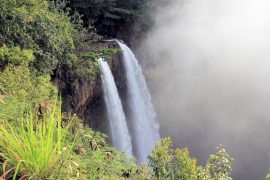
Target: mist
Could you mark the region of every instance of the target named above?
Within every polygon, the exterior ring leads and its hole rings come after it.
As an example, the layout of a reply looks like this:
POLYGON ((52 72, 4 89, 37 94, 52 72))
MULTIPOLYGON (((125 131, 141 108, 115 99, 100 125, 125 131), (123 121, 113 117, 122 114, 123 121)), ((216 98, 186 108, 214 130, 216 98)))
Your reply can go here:
POLYGON ((155 24, 142 45, 137 51, 141 59, 150 89, 161 127, 161 136, 171 136, 174 141, 174 145, 180 147, 188 147, 192 155, 197 158, 199 164, 204 165, 209 153, 214 152, 219 144, 223 144, 234 159, 233 164, 233 179, 253 180, 264 179, 270 164, 270 41, 270 0, 173 0, 162 6, 157 6, 156 11, 152 13, 155 20, 155 24))

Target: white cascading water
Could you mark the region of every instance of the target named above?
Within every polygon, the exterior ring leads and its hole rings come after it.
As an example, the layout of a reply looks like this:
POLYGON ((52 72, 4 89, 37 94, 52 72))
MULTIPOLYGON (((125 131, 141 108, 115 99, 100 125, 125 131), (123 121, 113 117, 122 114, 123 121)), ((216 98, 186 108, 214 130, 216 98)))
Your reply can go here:
POLYGON ((98 62, 100 66, 101 72, 102 85, 106 107, 106 111, 107 111, 110 129, 110 136, 112 145, 118 149, 118 150, 123 151, 129 156, 131 157, 132 155, 132 147, 131 138, 129 133, 125 116, 120 98, 118 93, 112 73, 109 66, 107 62, 102 59, 99 59, 98 62))
POLYGON ((159 125, 156 119, 156 114, 153 107, 150 94, 141 68, 135 56, 129 47, 117 40, 116 40, 122 51, 123 55, 123 59, 124 65, 126 72, 127 81, 128 101, 130 112, 130 130, 132 133, 132 138, 134 153, 137 158, 139 163, 147 163, 148 156, 150 153, 156 142, 160 138, 159 129, 159 125))

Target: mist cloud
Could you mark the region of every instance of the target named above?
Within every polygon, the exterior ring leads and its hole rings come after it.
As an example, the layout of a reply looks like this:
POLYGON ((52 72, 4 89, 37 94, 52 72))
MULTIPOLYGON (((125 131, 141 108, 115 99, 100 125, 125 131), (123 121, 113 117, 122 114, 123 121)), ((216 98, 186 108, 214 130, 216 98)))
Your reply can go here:
POLYGON ((215 151, 214 147, 223 143, 234 158, 234 179, 263 179, 270 164, 270 42, 270 1, 264 0, 173 0, 164 7, 153 13, 155 20, 155 25, 149 33, 144 43, 139 49, 140 56, 144 59, 143 63, 159 118, 161 126, 161 132, 163 136, 171 135, 177 146, 183 147, 187 146, 200 163, 205 162, 209 153, 215 151))

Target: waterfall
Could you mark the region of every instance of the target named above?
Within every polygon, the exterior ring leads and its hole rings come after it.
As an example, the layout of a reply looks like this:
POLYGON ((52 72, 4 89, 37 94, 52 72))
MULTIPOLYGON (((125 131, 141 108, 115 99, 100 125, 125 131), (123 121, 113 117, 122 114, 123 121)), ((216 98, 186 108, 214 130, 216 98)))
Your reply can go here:
POLYGON ((156 120, 156 114, 153 107, 150 94, 148 89, 146 83, 142 70, 135 56, 129 47, 119 41, 117 42, 121 49, 123 54, 123 59, 124 65, 126 72, 127 81, 128 101, 129 107, 130 129, 132 136, 132 140, 134 152, 137 158, 139 163, 147 163, 147 158, 150 153, 156 142, 160 138, 159 131, 159 125, 156 120))
POLYGON ((118 149, 118 150, 123 151, 129 156, 132 156, 132 149, 131 138, 128 129, 125 116, 121 102, 115 83, 112 73, 109 66, 107 62, 102 59, 99 59, 98 62, 100 66, 101 72, 102 85, 106 107, 106 109, 108 117, 110 129, 110 136, 112 145, 118 149))

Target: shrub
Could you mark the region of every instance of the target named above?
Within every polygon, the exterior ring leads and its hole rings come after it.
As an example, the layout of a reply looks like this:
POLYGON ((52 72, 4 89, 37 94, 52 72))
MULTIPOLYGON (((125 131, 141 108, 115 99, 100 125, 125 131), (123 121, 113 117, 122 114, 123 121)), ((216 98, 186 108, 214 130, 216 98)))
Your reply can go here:
POLYGON ((174 157, 173 154, 174 152, 172 148, 172 142, 170 138, 164 138, 159 141, 152 151, 152 153, 149 157, 149 165, 153 170, 154 176, 158 178, 168 178, 172 176, 173 162, 172 162, 174 157))
POLYGON ((34 61, 34 57, 32 51, 28 50, 22 50, 21 48, 17 47, 8 48, 6 45, 2 45, 4 46, 0 47, 0 66, 2 69, 8 64, 19 65, 23 65, 28 66, 30 62, 32 62, 34 61))
POLYGON ((9 65, 1 72, 0 73, 0 85, 7 95, 10 95, 18 97, 18 99, 22 102, 26 102, 34 105, 38 103, 46 101, 50 101, 56 97, 57 93, 57 91, 55 87, 53 87, 50 81, 50 77, 47 75, 38 76, 34 76, 34 72, 32 75, 30 72, 29 68, 24 66, 17 66, 9 65))
POLYGON ((191 157, 187 148, 181 149, 177 148, 175 151, 175 166, 174 164, 175 170, 173 171, 175 171, 174 175, 176 179, 183 180, 192 179, 196 179, 197 174, 196 159, 191 157))
POLYGON ((218 152, 215 153, 210 155, 208 160, 207 163, 206 167, 209 171, 211 175, 213 180, 232 180, 232 178, 230 177, 232 169, 231 165, 232 163, 232 159, 228 153, 223 147, 221 144, 218 148, 218 152))

